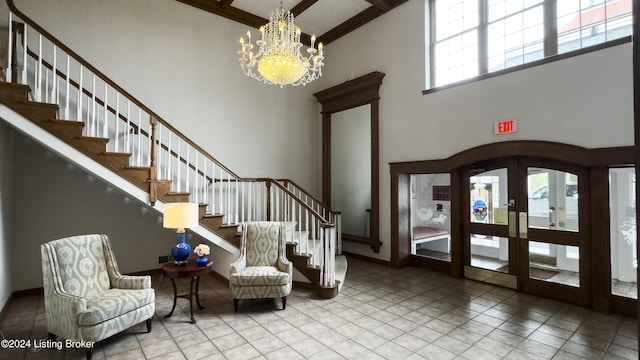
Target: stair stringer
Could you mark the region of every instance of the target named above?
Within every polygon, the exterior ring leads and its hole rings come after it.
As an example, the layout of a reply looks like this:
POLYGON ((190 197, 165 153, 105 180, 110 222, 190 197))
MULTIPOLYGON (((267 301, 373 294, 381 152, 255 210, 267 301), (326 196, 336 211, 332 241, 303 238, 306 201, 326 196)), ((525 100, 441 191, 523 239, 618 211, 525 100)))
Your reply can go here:
MULTIPOLYGON (((0 102, 0 118, 22 133, 45 146, 54 152, 83 168, 87 171, 104 180, 144 204, 149 208, 159 213, 163 213, 164 203, 159 200, 153 207, 149 202, 149 194, 128 180, 122 177, 85 154, 25 117, 4 104, 0 102)), ((234 259, 239 256, 239 248, 207 228, 199 225, 188 230, 200 236, 229 253, 234 259)), ((228 274, 228 269, 219 272, 223 275, 228 274)))

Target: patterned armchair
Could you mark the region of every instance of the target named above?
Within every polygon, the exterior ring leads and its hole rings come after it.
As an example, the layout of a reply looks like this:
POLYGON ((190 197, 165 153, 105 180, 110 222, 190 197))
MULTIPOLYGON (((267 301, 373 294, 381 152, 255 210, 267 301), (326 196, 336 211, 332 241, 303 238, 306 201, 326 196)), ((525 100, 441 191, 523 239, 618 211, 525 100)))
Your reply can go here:
MULTIPOLYGON (((71 237, 53 241, 41 245, 42 264, 47 327, 50 339, 54 341, 57 336, 74 341, 96 342, 111 336, 146 320, 147 332, 151 332, 151 321, 155 311, 155 294, 151 286, 151 278, 147 276, 127 276, 120 273, 107 236, 94 234, 71 237)), ((91 349, 87 349, 87 359, 91 358, 91 349)))
POLYGON ((293 269, 292 264, 286 259, 284 227, 278 222, 254 222, 244 224, 241 241, 240 257, 235 263, 231 264, 229 284, 234 301, 234 309, 237 313, 239 299, 281 298, 283 311, 286 307, 286 299, 292 288, 293 269))

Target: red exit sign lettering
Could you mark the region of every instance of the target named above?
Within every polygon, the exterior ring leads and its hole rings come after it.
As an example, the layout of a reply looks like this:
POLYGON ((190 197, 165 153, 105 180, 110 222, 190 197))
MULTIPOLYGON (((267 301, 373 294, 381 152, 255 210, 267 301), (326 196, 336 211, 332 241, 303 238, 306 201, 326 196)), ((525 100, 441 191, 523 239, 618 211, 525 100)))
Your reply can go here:
POLYGON ((509 120, 501 121, 496 122, 494 128, 494 134, 497 135, 511 133, 515 133, 517 130, 517 124, 516 120, 512 119, 509 120))

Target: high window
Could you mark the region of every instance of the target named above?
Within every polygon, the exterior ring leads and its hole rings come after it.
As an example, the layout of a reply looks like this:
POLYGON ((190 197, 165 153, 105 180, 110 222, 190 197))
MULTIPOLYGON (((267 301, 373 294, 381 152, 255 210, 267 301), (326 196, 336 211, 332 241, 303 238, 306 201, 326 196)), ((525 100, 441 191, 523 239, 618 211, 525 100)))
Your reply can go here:
POLYGON ((430 0, 431 32, 430 87, 442 86, 477 76, 517 66, 558 54, 562 54, 631 35, 632 31, 631 0, 430 0))

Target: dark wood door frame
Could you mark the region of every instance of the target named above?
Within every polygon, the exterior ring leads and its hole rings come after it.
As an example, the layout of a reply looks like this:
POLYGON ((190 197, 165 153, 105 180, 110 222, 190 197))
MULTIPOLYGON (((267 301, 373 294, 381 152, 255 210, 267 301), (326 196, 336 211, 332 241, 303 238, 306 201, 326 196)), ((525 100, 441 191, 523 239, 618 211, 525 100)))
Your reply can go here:
POLYGON ((590 149, 577 146, 552 142, 536 141, 508 141, 484 145, 466 150, 445 159, 394 163, 390 163, 391 183, 391 265, 397 267, 409 265, 421 266, 448 273, 455 277, 463 277, 463 262, 456 259, 462 259, 462 216, 453 216, 451 226, 451 263, 431 259, 419 258, 410 254, 410 223, 407 219, 410 203, 406 192, 410 185, 410 174, 450 173, 451 177, 451 214, 461 214, 462 206, 462 170, 477 164, 499 159, 536 159, 586 168, 588 175, 588 187, 593 195, 584 205, 589 207, 590 218, 586 220, 591 238, 599 241, 591 241, 591 279, 592 291, 590 303, 594 310, 605 312, 613 311, 631 316, 629 309, 635 307, 637 302, 629 299, 619 299, 611 295, 611 270, 609 264, 611 256, 608 243, 601 239, 609 239, 608 222, 609 212, 608 203, 608 168, 618 166, 635 166, 635 146, 590 149))
MULTIPOLYGON (((381 244, 379 237, 379 98, 379 89, 385 74, 380 72, 374 72, 313 94, 322 105, 322 201, 331 207, 331 114, 363 105, 370 105, 371 125, 371 198, 370 221, 370 235, 368 239, 352 239, 372 246, 373 252, 378 252, 381 244)), ((343 241, 350 239, 343 237, 343 241)))

